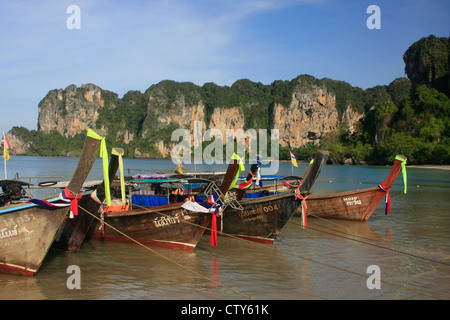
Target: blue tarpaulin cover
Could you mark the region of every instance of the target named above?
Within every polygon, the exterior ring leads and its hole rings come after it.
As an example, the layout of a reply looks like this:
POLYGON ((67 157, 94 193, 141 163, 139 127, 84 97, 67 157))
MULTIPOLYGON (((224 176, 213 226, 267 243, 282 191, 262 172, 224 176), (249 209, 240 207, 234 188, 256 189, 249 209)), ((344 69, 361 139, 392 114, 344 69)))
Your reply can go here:
POLYGON ((132 195, 132 203, 136 205, 143 206, 159 206, 166 205, 168 204, 168 200, 167 196, 158 196, 150 195, 152 196, 146 195, 132 195))

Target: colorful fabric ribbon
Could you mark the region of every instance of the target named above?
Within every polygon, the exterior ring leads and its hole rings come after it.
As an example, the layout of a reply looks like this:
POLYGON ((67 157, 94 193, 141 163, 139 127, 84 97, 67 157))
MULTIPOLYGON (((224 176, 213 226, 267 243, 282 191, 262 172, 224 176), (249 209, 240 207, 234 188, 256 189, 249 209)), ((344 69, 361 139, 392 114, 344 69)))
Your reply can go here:
POLYGON ((104 238, 105 236, 104 219, 104 206, 102 203, 99 208, 100 216, 100 224, 99 229, 101 236, 101 238, 104 238))
POLYGON ((234 153, 231 159, 234 160, 238 160, 239 164, 239 168, 238 169, 235 177, 229 188, 229 190, 230 190, 236 187, 236 183, 239 177, 240 173, 240 172, 245 170, 245 165, 244 167, 243 159, 235 153, 234 153))
POLYGON ((65 207, 70 206, 70 213, 69 217, 72 218, 78 215, 78 200, 82 198, 81 192, 78 196, 75 196, 71 193, 67 187, 60 193, 59 198, 64 202, 62 203, 53 203, 46 200, 34 199, 30 199, 28 202, 36 205, 50 207, 65 207))
POLYGON ((87 133, 87 136, 101 141, 100 152, 100 156, 102 159, 103 163, 103 167, 104 179, 105 189, 106 205, 110 206, 111 204, 110 186, 108 168, 108 156, 105 138, 100 136, 96 132, 91 129, 89 129, 87 133))
POLYGON ((212 212, 211 234, 211 245, 213 246, 217 246, 217 218, 219 215, 219 210, 222 205, 222 203, 216 203, 218 196, 215 192, 214 194, 207 199, 207 203, 212 207, 210 208, 214 208, 214 212, 212 212))
POLYGON ((81 192, 80 194, 79 192, 78 196, 74 196, 67 187, 66 187, 60 195, 61 200, 68 202, 70 202, 70 216, 71 220, 74 216, 78 216, 78 200, 82 198, 81 192))
POLYGON ((103 239, 105 234, 104 229, 104 211, 105 205, 100 200, 97 195, 97 189, 93 191, 90 196, 92 200, 100 204, 98 211, 99 214, 100 212, 100 223, 99 230, 101 234, 101 236, 103 239))
POLYGON ((242 190, 249 187, 250 186, 252 182, 254 177, 255 177, 255 174, 254 174, 250 171, 251 178, 247 181, 240 184, 239 183, 239 188, 242 190))
POLYGON ((255 183, 260 187, 262 187, 261 170, 261 164, 262 166, 259 155, 256 155, 256 159, 257 169, 258 167, 256 174, 256 179, 255 183))
POLYGON ((217 217, 219 216, 219 212, 220 211, 216 210, 217 211, 212 213, 211 233, 211 246, 217 246, 217 217))
POLYGON ((296 196, 295 197, 296 200, 299 199, 303 202, 301 202, 302 207, 301 218, 301 226, 306 229, 307 227, 307 206, 306 199, 310 196, 308 195, 304 197, 303 197, 300 191, 300 187, 302 183, 300 182, 295 192, 296 196))
POLYGON ((301 226, 306 229, 307 227, 307 212, 306 214, 307 208, 306 199, 310 196, 308 195, 304 197, 303 197, 301 193, 300 188, 302 184, 302 180, 301 182, 300 180, 298 185, 294 185, 289 183, 285 181, 281 182, 287 186, 293 188, 295 188, 295 200, 300 199, 302 203, 301 202, 302 207, 301 220, 301 226))
POLYGON ((295 185, 288 183, 290 182, 284 181, 282 183, 287 186, 293 188, 300 188, 298 187, 302 184, 300 183, 299 185, 295 185))
POLYGON ((207 200, 208 204, 209 203, 212 207, 217 200, 218 198, 218 196, 215 192, 214 194, 210 196, 207 200))
POLYGON ((395 158, 395 160, 398 160, 402 162, 401 165, 403 178, 404 184, 404 194, 408 193, 407 192, 407 178, 406 167, 406 163, 407 159, 405 159, 397 155, 395 158))
POLYGON ((118 156, 119 164, 120 183, 121 189, 121 193, 122 203, 125 204, 126 202, 126 194, 124 177, 123 168, 123 163, 122 154, 118 152, 114 147, 112 150, 112 154, 118 156))
POLYGON ((391 212, 390 208, 391 204, 390 194, 389 193, 389 189, 384 186, 383 183, 378 186, 378 187, 386 193, 386 201, 385 199, 386 204, 385 211, 385 215, 386 215, 391 212))
POLYGON ((191 204, 183 204, 182 207, 188 210, 197 211, 201 212, 206 212, 203 210, 209 210, 212 215, 211 228, 211 246, 217 246, 217 218, 220 214, 220 208, 222 205, 222 203, 215 203, 218 197, 216 194, 211 195, 206 201, 201 200, 197 200, 191 204), (200 211, 199 208, 195 208, 196 204, 201 205, 199 206, 205 207, 200 211), (204 209, 207 208, 209 209, 204 209))

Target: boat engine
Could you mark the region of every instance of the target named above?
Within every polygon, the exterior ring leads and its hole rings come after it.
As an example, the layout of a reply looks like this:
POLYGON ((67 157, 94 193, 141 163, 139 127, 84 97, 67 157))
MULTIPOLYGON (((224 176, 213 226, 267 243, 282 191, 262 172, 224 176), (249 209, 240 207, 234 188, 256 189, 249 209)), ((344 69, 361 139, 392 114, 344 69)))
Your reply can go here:
POLYGON ((6 185, 2 186, 2 194, 0 194, 0 206, 4 206, 12 201, 17 201, 19 200, 26 195, 26 193, 22 186, 18 184, 8 184, 10 185, 6 185))

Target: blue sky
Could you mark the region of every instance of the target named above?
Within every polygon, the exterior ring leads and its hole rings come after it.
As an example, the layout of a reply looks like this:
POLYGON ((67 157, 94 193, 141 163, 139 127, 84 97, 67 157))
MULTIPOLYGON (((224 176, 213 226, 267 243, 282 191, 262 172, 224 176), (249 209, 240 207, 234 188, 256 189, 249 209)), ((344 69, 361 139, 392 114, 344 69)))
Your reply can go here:
POLYGON ((290 80, 301 74, 309 74, 320 79, 324 77, 344 81, 364 89, 378 85, 387 85, 396 78, 405 76, 402 56, 412 43, 431 34, 446 37, 450 36, 450 1, 446 0, 253 0, 160 0, 138 1, 98 0, 10 1, 0 0, 0 130, 8 131, 14 126, 23 126, 31 130, 37 128, 38 104, 50 90, 64 88, 71 84, 93 83, 120 96, 130 90, 143 90, 163 80, 189 81, 201 86, 208 81, 221 85, 229 85, 242 78, 269 84, 276 80, 290 80), (365 12, 370 5, 377 5, 381 12, 381 29, 368 30, 366 22, 371 15, 365 12), (66 20, 72 15, 66 11, 71 4, 80 7, 80 29, 67 29, 66 20))

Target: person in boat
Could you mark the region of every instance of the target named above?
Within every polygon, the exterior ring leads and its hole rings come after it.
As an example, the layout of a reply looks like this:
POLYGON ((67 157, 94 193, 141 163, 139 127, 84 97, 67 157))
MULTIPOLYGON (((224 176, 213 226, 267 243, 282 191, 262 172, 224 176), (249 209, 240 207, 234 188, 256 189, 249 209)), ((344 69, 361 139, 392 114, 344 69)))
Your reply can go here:
POLYGON ((185 188, 181 187, 173 190, 171 194, 171 202, 179 202, 179 201, 184 194, 184 189, 185 188))

